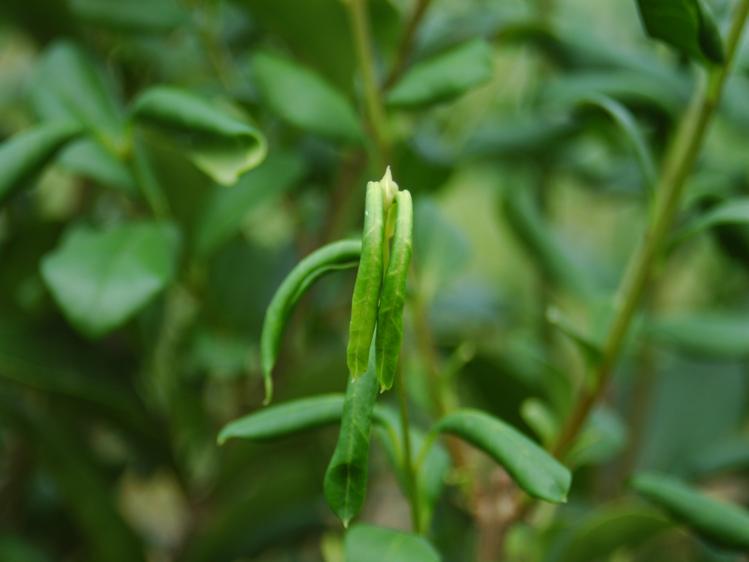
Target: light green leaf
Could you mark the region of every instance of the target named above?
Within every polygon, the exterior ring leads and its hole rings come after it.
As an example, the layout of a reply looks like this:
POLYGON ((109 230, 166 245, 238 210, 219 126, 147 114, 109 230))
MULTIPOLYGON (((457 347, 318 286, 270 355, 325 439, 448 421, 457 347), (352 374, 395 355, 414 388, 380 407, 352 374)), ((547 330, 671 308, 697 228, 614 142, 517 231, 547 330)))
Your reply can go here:
POLYGON ((358 116, 347 99, 316 74, 292 61, 283 57, 268 53, 258 53, 253 57, 252 66, 259 90, 269 107, 282 118, 293 126, 322 136, 353 143, 360 143, 364 137, 358 116))
POLYGON ((87 227, 78 227, 71 230, 57 249, 44 257, 41 268, 42 277, 70 322, 80 331, 90 337, 99 337, 120 326, 165 288, 173 278, 176 266, 178 245, 178 231, 168 223, 136 222, 100 231, 87 227))
POLYGON ((632 480, 631 485, 642 496, 669 512, 674 518, 692 528, 706 538, 720 545, 745 552, 749 550, 749 512, 739 506, 708 497, 677 479, 667 475, 655 473, 639 473, 632 480))
POLYGON ((701 232, 723 225, 749 225, 749 197, 738 197, 721 203, 692 220, 675 233, 672 243, 677 244, 701 232))
POLYGON ((0 145, 0 204, 4 203, 11 196, 31 181, 34 176, 56 156, 60 149, 81 133, 80 127, 67 123, 49 123, 37 126, 16 135, 0 145))
POLYGON ((129 195, 136 195, 138 191, 134 178, 124 163, 116 158, 104 148, 101 144, 90 138, 76 140, 60 154, 59 160, 60 166, 74 173, 91 179, 103 186, 121 190, 129 195))
POLYGON ((556 436, 559 428, 559 421, 557 417, 550 407, 540 399, 534 398, 529 398, 524 401, 521 406, 520 413, 524 421, 536 434, 545 445, 552 443, 556 436))
POLYGON ((269 403, 272 397, 272 372, 279 352, 283 331, 296 303, 315 281, 328 272, 355 267, 361 253, 361 243, 357 240, 344 240, 328 244, 318 249, 298 263, 286 277, 275 293, 269 305, 264 319, 261 337, 261 361, 265 385, 265 404, 269 403))
POLYGON ((725 59, 724 49, 719 29, 711 12, 703 0, 637 0, 640 16, 646 31, 653 38, 662 40, 686 54, 699 60, 707 60, 714 63, 723 63, 725 59))
POLYGON ((343 410, 341 426, 337 445, 327 469, 324 481, 324 494, 328 504, 345 526, 358 514, 362 507, 366 493, 368 474, 368 465, 372 416, 378 393, 375 358, 373 349, 370 354, 369 366, 366 373, 357 378, 349 378, 343 410))
POLYGON ((31 85, 31 101, 40 117, 45 120, 61 120, 78 123, 88 130, 110 152, 117 155, 123 155, 127 152, 129 144, 129 136, 123 111, 114 93, 114 89, 110 81, 85 52, 73 43, 62 41, 54 44, 46 50, 34 74, 31 85))
POLYGON ((375 526, 359 524, 353 527, 346 535, 344 544, 345 562, 440 562, 441 558, 439 554, 429 542, 420 536, 375 526))
POLYGON ((624 547, 635 547, 671 527, 670 523, 661 515, 639 507, 624 505, 615 505, 594 512, 588 516, 573 530, 570 539, 563 545, 557 562, 587 562, 608 559, 615 551, 624 547))
POLYGON ((152 126, 169 135, 185 149, 196 166, 217 182, 227 185, 235 183, 240 175, 260 164, 266 156, 266 141, 261 132, 253 126, 231 115, 192 93, 172 87, 158 86, 145 91, 135 101, 132 111, 136 120, 152 126))
POLYGON ((522 489, 535 498, 555 503, 565 503, 571 482, 570 472, 548 453, 528 438, 509 425, 481 411, 469 409, 463 409, 447 415, 434 426, 437 431, 456 435, 485 452, 503 467, 522 489))
POLYGON ((216 189, 206 204, 195 233, 195 249, 198 256, 205 257, 229 240, 241 227, 248 212, 262 203, 280 195, 296 183, 303 173, 303 161, 290 153, 274 153, 269 154, 266 160, 255 169, 242 176, 232 189, 216 189))
POLYGON ((706 356, 737 358, 749 356, 749 318, 745 313, 713 311, 699 312, 671 313, 667 315, 650 318, 646 324, 648 336, 661 344, 670 345, 694 353, 706 356))
POLYGON ((482 39, 475 39, 424 61, 414 64, 394 86, 387 95, 386 99, 389 104, 397 106, 415 106, 449 100, 462 94, 472 88, 489 81, 492 75, 492 51, 488 43, 482 39))

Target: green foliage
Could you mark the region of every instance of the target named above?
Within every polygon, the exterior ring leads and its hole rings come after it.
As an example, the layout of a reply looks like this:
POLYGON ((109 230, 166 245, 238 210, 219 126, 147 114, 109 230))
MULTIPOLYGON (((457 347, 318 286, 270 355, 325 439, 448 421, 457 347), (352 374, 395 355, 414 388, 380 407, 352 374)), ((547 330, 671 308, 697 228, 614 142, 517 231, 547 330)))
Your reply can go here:
POLYGON ((353 527, 347 532, 345 540, 345 556, 347 561, 372 562, 382 560, 388 560, 394 562, 439 562, 441 558, 432 546, 425 540, 419 536, 374 526, 361 524, 353 527))

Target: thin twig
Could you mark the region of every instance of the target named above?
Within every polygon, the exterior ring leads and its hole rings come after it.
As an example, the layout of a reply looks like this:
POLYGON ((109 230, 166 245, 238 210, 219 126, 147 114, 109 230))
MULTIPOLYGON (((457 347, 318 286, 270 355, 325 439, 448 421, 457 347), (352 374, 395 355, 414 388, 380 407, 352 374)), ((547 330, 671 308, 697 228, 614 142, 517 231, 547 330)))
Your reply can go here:
POLYGON ((393 86, 398 79, 402 76, 412 52, 417 30, 432 0, 417 0, 417 3, 411 16, 407 24, 400 43, 397 50, 395 61, 387 78, 384 84, 384 89, 386 90, 393 86))

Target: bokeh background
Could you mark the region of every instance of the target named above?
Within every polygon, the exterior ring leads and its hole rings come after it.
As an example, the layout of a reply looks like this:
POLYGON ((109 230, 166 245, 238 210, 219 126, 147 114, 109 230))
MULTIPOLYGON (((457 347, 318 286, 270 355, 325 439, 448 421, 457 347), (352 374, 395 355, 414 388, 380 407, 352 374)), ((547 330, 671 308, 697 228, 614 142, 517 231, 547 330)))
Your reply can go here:
MULTIPOLYGON (((628 110, 657 166, 701 74, 685 56, 645 36, 634 1, 556 0, 434 0, 403 51, 414 1, 367 1, 377 80, 395 83, 417 64, 468 44, 482 55, 447 64, 442 71, 457 76, 455 89, 433 96, 427 79, 386 99, 386 147, 367 123, 365 100, 346 3, 338 0, 3 0, 0 6, 0 138, 8 138, 60 113, 96 129, 95 139, 73 142, 0 209, 0 561, 133 562, 341 561, 342 528, 322 499, 322 478, 337 436, 333 427, 266 444, 216 443, 217 432, 226 422, 262 406, 258 341, 265 308, 282 278, 301 257, 326 242, 357 233, 361 226, 365 181, 381 178, 386 163, 415 200, 415 275, 411 278, 403 362, 416 427, 423 427, 437 415, 431 377, 438 376, 444 405, 481 407, 544 442, 564 416, 605 333, 614 292, 647 221, 652 181, 637 154, 639 149, 595 99, 602 94, 628 110), (178 148, 131 120, 130 105, 145 89, 162 83, 188 90, 257 126, 268 141, 268 158, 231 187, 220 186, 178 148), (141 241, 159 280, 144 301, 110 322, 107 295, 88 308, 72 304, 43 268, 56 257, 107 276, 72 240, 80 235, 103 256, 126 251, 127 244, 104 234, 155 220, 169 223, 169 243, 141 241), (356 120, 333 110, 311 127, 303 117, 311 95, 262 70, 258 55, 277 57, 312 74, 345 100, 356 120)), ((598 407, 574 462, 577 468, 570 504, 544 508, 505 537, 503 561, 734 561, 742 559, 666 524, 626 488, 634 469, 657 469, 691 480, 716 496, 749 505, 749 433, 749 226, 724 225, 686 237, 671 245, 652 283, 605 404, 598 407)), ((275 379, 276 403, 345 388, 345 349, 353 274, 328 276, 303 299, 290 322, 275 379)), ((700 212, 749 191, 749 56, 743 47, 684 200, 676 229, 700 212)), ((463 562, 491 554, 493 530, 509 486, 501 470, 472 450, 467 457, 480 491, 481 519, 460 493, 462 475, 444 465, 444 490, 434 509, 431 537, 447 561, 463 562)), ((408 529, 408 509, 384 449, 374 440, 364 521, 408 529)), ((732 2, 708 1, 720 23, 726 22, 732 2)), ((116 291, 134 291, 135 281, 123 276, 116 291)))

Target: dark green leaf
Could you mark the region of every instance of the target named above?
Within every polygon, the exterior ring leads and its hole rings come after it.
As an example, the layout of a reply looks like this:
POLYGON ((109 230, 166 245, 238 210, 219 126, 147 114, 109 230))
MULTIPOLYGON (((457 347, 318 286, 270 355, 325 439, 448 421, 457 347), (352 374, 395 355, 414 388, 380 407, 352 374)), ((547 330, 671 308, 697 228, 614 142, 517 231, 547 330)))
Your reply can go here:
POLYGON ((7 562, 48 562, 48 558, 39 550, 32 545, 21 538, 10 535, 0 536, 0 560, 7 562))
POLYGON ((533 497, 555 503, 566 502, 571 480, 570 471, 535 443, 512 427, 485 413, 477 410, 463 409, 447 415, 437 423, 436 430, 445 433, 455 434, 485 452, 503 467, 524 491, 533 497))
POLYGON ((358 116, 346 98, 314 73, 283 57, 266 53, 259 53, 254 56, 252 64, 258 87, 264 99, 271 109, 290 124, 302 129, 322 136, 354 143, 360 143, 364 137, 358 116))
POLYGON ((361 252, 361 243, 357 240, 345 240, 332 243, 320 248, 299 262, 286 277, 275 293, 268 307, 263 324, 261 339, 261 360, 265 385, 265 404, 272 399, 272 371, 278 355, 284 328, 296 303, 310 286, 323 275, 329 272, 356 266, 361 252))
POLYGON ((187 151, 195 165, 217 182, 227 185, 234 184, 240 175, 260 164, 266 156, 266 141, 261 132, 254 127, 190 92, 171 87, 159 86, 145 91, 135 100, 132 112, 135 118, 173 136, 187 151))
POLYGON ((272 152, 261 165, 241 177, 235 186, 230 189, 216 189, 206 204, 194 236, 196 253, 204 258, 230 239, 241 227, 248 212, 262 203, 280 195, 296 183, 303 173, 303 164, 301 160, 290 153, 272 152))
POLYGON ((737 436, 728 439, 724 439, 695 451, 694 460, 690 463, 690 472, 702 476, 731 471, 749 472, 749 440, 744 436, 737 436))
POLYGON ((80 331, 90 337, 98 337, 120 326, 167 286, 175 273, 178 245, 178 234, 174 227, 165 223, 142 222, 124 225, 100 231, 85 227, 77 227, 69 232, 59 247, 44 258, 41 266, 43 279, 70 322, 80 331))
POLYGON ((739 506, 708 497, 675 478, 667 475, 655 473, 639 473, 633 479, 631 485, 641 495, 663 508, 679 521, 687 525, 706 538, 720 545, 746 552, 749 548, 749 512, 739 506))
POLYGON ((175 0, 129 0, 125 2, 118 0, 71 0, 71 9, 78 18, 87 23, 117 30, 139 32, 164 32, 169 31, 186 22, 186 14, 180 8, 175 0))
POLYGON ((324 494, 328 504, 345 526, 358 514, 362 507, 366 493, 368 474, 368 465, 372 416, 378 393, 375 358, 372 350, 367 371, 358 378, 349 378, 343 410, 341 426, 337 445, 327 469, 324 481, 324 494))
POLYGON ((359 524, 353 527, 346 533, 344 550, 346 562, 440 562, 441 558, 439 554, 430 543, 420 536, 375 526, 359 524))
POLYGON ((738 197, 724 202, 712 208, 689 222, 675 234, 673 243, 679 243, 686 239, 699 233, 722 225, 749 225, 749 197, 738 197))
POLYGON ((703 0, 637 0, 640 15, 645 29, 650 36, 663 41, 697 59, 706 59, 715 63, 723 63, 725 58, 724 48, 718 27, 711 12, 703 0))
POLYGON ((405 73, 403 77, 396 83, 387 95, 387 102, 396 106, 415 106, 448 100, 460 95, 472 88, 489 81, 492 75, 492 52, 490 46, 482 39, 476 39, 426 60, 417 63, 405 73))
POLYGON ((50 123, 40 125, 18 134, 0 145, 0 204, 4 203, 6 199, 30 182, 33 177, 56 156, 59 150, 81 133, 80 127, 66 123, 50 123))

